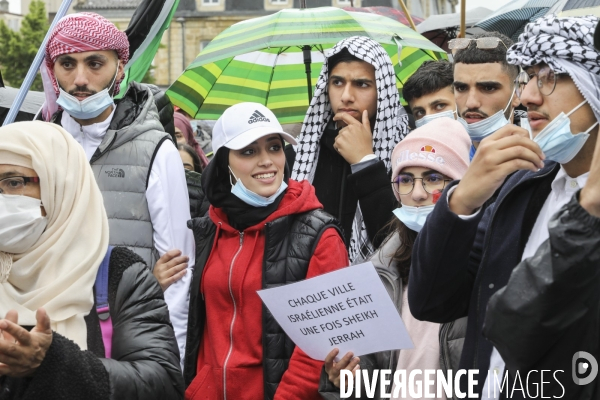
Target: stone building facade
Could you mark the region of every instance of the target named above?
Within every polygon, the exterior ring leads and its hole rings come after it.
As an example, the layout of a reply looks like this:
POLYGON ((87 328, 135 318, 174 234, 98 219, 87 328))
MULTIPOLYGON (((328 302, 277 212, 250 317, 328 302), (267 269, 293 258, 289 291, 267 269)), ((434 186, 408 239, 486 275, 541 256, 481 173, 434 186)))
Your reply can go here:
POLYGON ((20 29, 22 18, 23 20, 23 15, 9 12, 9 2, 6 0, 0 0, 0 20, 4 21, 9 28, 14 31, 19 31, 20 29))

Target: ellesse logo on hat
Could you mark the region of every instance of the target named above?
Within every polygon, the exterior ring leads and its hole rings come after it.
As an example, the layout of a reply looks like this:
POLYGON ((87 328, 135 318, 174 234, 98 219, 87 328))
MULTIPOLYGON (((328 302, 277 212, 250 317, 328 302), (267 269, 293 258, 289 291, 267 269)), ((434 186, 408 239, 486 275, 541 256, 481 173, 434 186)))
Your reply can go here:
POLYGON ((252 124, 258 122, 270 122, 270 120, 257 110, 255 110, 248 121, 249 124, 252 124))
POLYGON ((396 165, 404 162, 417 160, 431 162, 443 165, 445 164, 445 159, 441 156, 436 154, 436 151, 434 147, 430 145, 425 145, 420 148, 420 152, 412 152, 409 150, 405 150, 400 153, 396 160, 396 165))

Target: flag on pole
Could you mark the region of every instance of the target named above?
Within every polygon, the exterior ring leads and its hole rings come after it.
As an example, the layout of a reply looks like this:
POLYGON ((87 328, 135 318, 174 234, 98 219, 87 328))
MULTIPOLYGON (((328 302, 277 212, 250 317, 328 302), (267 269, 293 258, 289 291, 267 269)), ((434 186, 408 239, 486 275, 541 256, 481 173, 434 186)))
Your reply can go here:
POLYGON ((133 81, 140 82, 148 70, 158 50, 164 31, 168 28, 179 3, 179 0, 143 0, 137 8, 125 32, 127 35, 130 45, 130 58, 125 67, 125 77, 121 84, 121 91, 117 98, 123 96, 129 83, 133 81))

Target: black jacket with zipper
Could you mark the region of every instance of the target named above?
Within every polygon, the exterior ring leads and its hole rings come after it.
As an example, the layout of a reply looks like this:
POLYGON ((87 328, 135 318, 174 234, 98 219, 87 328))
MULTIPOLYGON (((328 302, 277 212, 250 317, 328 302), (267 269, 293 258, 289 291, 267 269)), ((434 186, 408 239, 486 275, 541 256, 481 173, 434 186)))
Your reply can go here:
MULTIPOLYGON (((551 184, 561 166, 549 161, 544 168, 536 172, 520 171, 509 177, 502 187, 495 202, 470 219, 462 219, 450 210, 447 201, 448 191, 458 183, 452 182, 445 190, 416 240, 413 250, 411 273, 409 279, 409 304, 412 314, 419 319, 433 322, 446 323, 468 315, 467 330, 460 363, 460 369, 479 369, 477 392, 481 392, 486 377, 493 346, 482 334, 487 304, 491 296, 508 282, 511 273, 521 260, 523 252, 541 208, 551 191, 551 184)), ((461 387, 466 391, 466 380, 462 380, 461 387)), ((517 392, 513 398, 518 398, 521 392, 517 392)))
MULTIPOLYGON (((544 397, 572 399, 600 399, 600 391, 597 378, 588 384, 580 385, 574 383, 571 373, 577 373, 577 358, 592 365, 589 360, 574 355, 582 350, 600 361, 600 218, 590 215, 578 202, 578 194, 549 221, 549 238, 539 247, 534 256, 522 261, 513 271, 507 285, 492 296, 489 302, 484 327, 484 335, 493 343, 503 358, 509 371, 514 375, 527 376, 530 371, 546 371, 544 390, 544 397)), ((585 374, 577 377, 585 378, 585 374)))
MULTIPOLYGON (((334 216, 340 221, 344 233, 345 245, 349 246, 352 230, 352 226, 357 206, 360 207, 367 233, 374 249, 379 248, 383 241, 391 232, 382 230, 388 223, 393 216, 393 211, 397 206, 398 202, 394 195, 391 183, 391 172, 387 171, 384 162, 380 160, 353 174, 351 166, 333 147, 338 131, 329 124, 321 139, 318 161, 313 182, 318 200, 323 204, 323 209, 334 216)), ((285 151, 288 165, 291 171, 295 161, 296 155, 292 145, 287 145, 285 151)))
POLYGON ((104 358, 105 351, 98 316, 94 307, 86 318, 88 351, 83 351, 74 342, 55 332, 50 346, 42 363, 31 377, 17 379, 0 376, 0 400, 76 399, 97 400, 170 400, 183 399, 184 388, 179 362, 179 353, 162 290, 140 257, 127 248, 116 246, 111 255, 109 267, 108 298, 113 327, 112 342, 112 359, 104 358))

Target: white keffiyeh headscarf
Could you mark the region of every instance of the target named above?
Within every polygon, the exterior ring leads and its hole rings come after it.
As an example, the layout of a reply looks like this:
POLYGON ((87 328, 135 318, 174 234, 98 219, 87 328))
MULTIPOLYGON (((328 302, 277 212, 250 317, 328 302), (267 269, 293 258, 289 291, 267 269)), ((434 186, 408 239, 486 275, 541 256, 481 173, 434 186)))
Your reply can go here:
MULTIPOLYGON (((292 179, 299 181, 306 179, 312 183, 316 169, 320 148, 319 144, 327 124, 333 116, 327 89, 329 77, 328 59, 345 48, 352 55, 374 66, 378 98, 377 103, 377 111, 373 131, 373 150, 375 155, 385 163, 387 170, 391 171, 391 155, 395 146, 408 132, 408 117, 399 102, 399 95, 396 84, 396 77, 390 57, 379 43, 367 37, 355 36, 341 41, 334 46, 331 53, 324 61, 321 73, 316 86, 315 92, 303 123, 302 130, 297 139, 298 144, 294 147, 296 154, 296 158, 292 171, 292 179)), ((352 227, 352 231, 349 249, 350 260, 364 258, 373 250, 367 234, 360 207, 358 204, 352 227)))
POLYGON ((524 67, 528 67, 543 63, 548 64, 556 73, 568 73, 583 96, 588 101, 598 121, 600 121, 600 55, 594 47, 593 41, 594 33, 600 18, 594 16, 578 17, 558 17, 554 15, 549 15, 526 25, 524 31, 519 37, 518 42, 509 48, 507 54, 508 63, 524 67))

